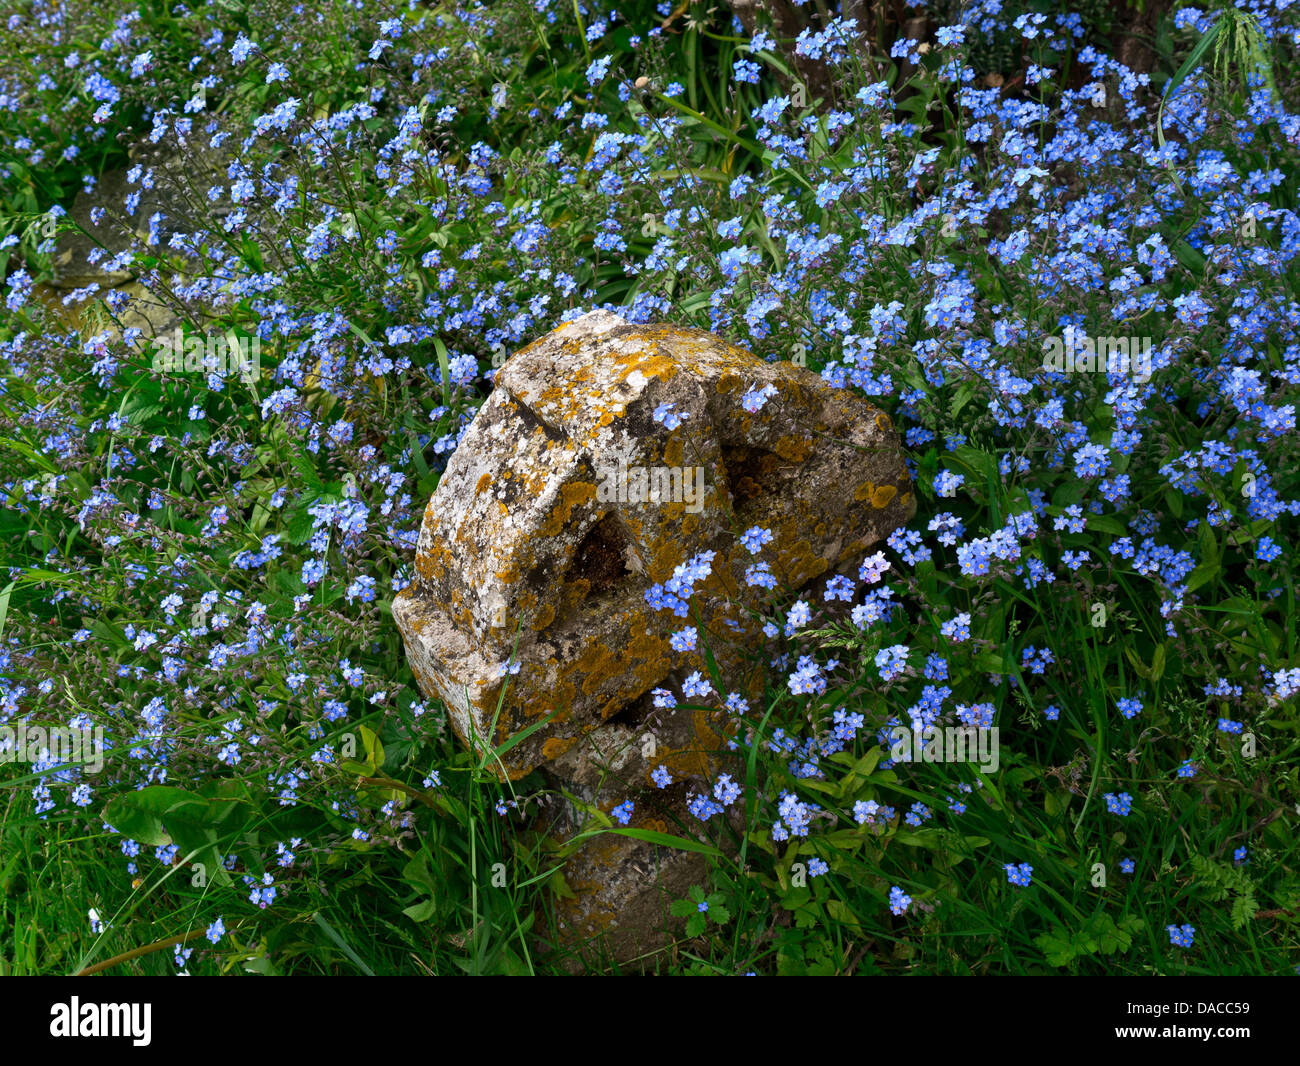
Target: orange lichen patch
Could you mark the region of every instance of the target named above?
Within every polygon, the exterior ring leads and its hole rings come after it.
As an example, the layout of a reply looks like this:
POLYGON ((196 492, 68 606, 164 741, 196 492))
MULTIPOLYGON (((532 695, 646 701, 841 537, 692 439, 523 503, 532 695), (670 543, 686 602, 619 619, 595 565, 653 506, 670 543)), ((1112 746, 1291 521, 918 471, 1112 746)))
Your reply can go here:
POLYGON ((549 626, 554 619, 555 615, 555 608, 553 604, 546 604, 541 608, 531 626, 534 631, 540 631, 549 626))
POLYGON ((428 693, 433 687, 431 678, 427 672, 412 659, 411 664, 412 671, 422 692, 428 693))
POLYGON ((854 500, 860 502, 869 499, 874 493, 876 489, 875 483, 870 481, 865 481, 858 486, 854 491, 853 496, 854 500))
POLYGON ((686 561, 681 546, 668 540, 661 540, 650 562, 649 569, 651 582, 659 583, 668 580, 676 566, 686 561))
POLYGON ((542 746, 542 755, 547 760, 554 760, 570 749, 579 741, 580 737, 565 738, 551 737, 542 746))
POLYGON ((658 761, 667 767, 674 777, 698 776, 707 778, 711 776, 711 761, 706 752, 694 747, 663 752, 658 761))
POLYGON ((787 547, 776 555, 774 570, 788 584, 797 587, 821 575, 830 566, 826 559, 813 550, 811 543, 807 539, 789 543, 787 547))
POLYGON ((868 545, 866 540, 860 538, 854 540, 847 544, 841 554, 842 558, 854 557, 859 556, 865 553, 868 545))
POLYGON ((597 488, 592 482, 575 481, 561 486, 559 499, 544 524, 539 527, 538 532, 542 537, 553 537, 559 535, 568 523, 572 512, 575 507, 595 499, 597 488))
POLYGON ((716 389, 719 394, 728 394, 740 390, 744 388, 744 379, 737 374, 729 372, 725 372, 719 378, 717 382, 716 389))
POLYGON ((628 533, 634 541, 641 542, 644 540, 644 524, 641 519, 630 514, 623 515, 623 521, 628 533))
POLYGON ((620 675, 624 666, 624 654, 611 652, 607 647, 599 643, 592 643, 575 663, 576 671, 583 675, 582 691, 589 695, 596 691, 603 683, 620 675))
MULTIPOLYGON (((524 718, 534 719, 544 717, 559 708, 554 721, 557 725, 571 720, 571 708, 576 689, 569 680, 560 680, 551 690, 537 693, 533 698, 525 702, 521 710, 524 718)), ((495 701, 490 709, 495 714, 495 701)))
POLYGON ((897 487, 892 485, 881 485, 876 489, 871 498, 872 506, 877 509, 881 509, 887 506, 897 493, 897 487))
POLYGON ((644 356, 638 352, 616 357, 615 364, 622 371, 619 380, 624 382, 636 372, 648 379, 662 378, 670 379, 680 372, 681 368, 676 359, 662 355, 644 356))
POLYGON ((876 426, 883 431, 889 432, 892 428, 892 422, 887 414, 882 412, 877 414, 875 421, 876 426))
POLYGON ((698 740, 705 750, 716 751, 722 746, 723 738, 719 733, 713 729, 711 720, 716 712, 701 707, 696 709, 693 716, 693 722, 698 740))
POLYGON ((780 439, 773 445, 773 451, 785 461, 793 463, 803 463, 812 451, 812 443, 808 438, 787 436, 780 439))
POLYGON ((475 492, 476 495, 481 493, 491 484, 492 478, 490 474, 485 472, 480 478, 476 485, 475 492))
POLYGON ((523 491, 528 495, 534 497, 541 497, 550 484, 551 478, 547 472, 539 468, 524 479, 523 491))
POLYGON ((631 659, 641 660, 632 668, 640 683, 647 685, 657 682, 667 671, 670 665, 668 660, 669 644, 655 634, 643 630, 639 636, 635 636, 627 647, 627 656, 631 659))
POLYGON ((591 582, 583 577, 571 582, 563 592, 562 606, 566 614, 573 609, 585 599, 591 587, 591 582))

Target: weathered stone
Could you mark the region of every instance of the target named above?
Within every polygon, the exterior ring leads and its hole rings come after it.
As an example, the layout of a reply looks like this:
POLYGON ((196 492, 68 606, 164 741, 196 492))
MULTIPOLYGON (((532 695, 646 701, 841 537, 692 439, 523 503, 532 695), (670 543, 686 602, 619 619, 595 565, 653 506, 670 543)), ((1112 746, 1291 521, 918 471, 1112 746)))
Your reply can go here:
MULTIPOLYGON (((555 899, 553 907, 554 929, 541 927, 540 947, 554 947, 563 952, 561 965, 575 973, 612 963, 631 969, 647 969, 665 961, 663 955, 684 926, 684 920, 669 917, 671 902, 686 898, 691 886, 708 884, 708 857, 614 834, 603 834, 591 840, 566 862, 563 875, 572 895, 555 899)), ((561 839, 572 832, 568 822, 556 822, 547 828, 561 839)))
MULTIPOLYGON (((577 743, 543 769, 553 795, 572 796, 576 802, 560 802, 540 828, 555 839, 566 842, 592 823, 583 808, 593 807, 606 812, 628 800, 634 803, 628 827, 690 837, 696 834, 688 800, 701 778, 713 779, 719 771, 719 756, 731 724, 726 711, 687 707, 655 708, 647 695, 612 720, 584 735, 577 743), (670 770, 673 783, 662 789, 652 784, 651 771, 660 764, 670 770)), ((668 915, 672 901, 685 898, 690 886, 709 882, 708 856, 608 832, 592 839, 566 861, 562 874, 572 894, 561 895, 540 909, 554 920, 553 930, 539 922, 544 938, 540 948, 561 946, 563 964, 573 972, 612 963, 636 969, 654 967, 685 923, 668 915)), ((738 810, 733 807, 733 827, 739 835, 738 810)))
MULTIPOLYGON (((689 792, 707 791, 735 721, 713 696, 655 708, 651 689, 679 684, 690 671, 712 677, 703 655, 706 642, 722 685, 753 700, 762 696, 767 649, 756 616, 768 593, 745 582, 746 569, 761 558, 789 591, 856 565, 868 548, 911 517, 916 505, 889 418, 869 404, 790 364, 771 364, 697 329, 631 325, 608 312, 594 312, 545 336, 508 360, 450 462, 426 510, 417 549, 415 581, 394 600, 393 611, 422 692, 446 703, 455 732, 477 748, 518 741, 499 758, 498 773, 515 778, 541 766, 553 791, 573 798, 550 811, 542 830, 563 840, 590 826, 590 808, 605 811, 632 799, 632 828, 690 834, 689 792), (710 574, 694 586, 689 620, 650 605, 646 591, 670 581, 685 561, 712 551, 710 574), (695 652, 675 653, 668 644, 671 633, 693 623, 700 631, 695 652), (769 529, 773 539, 755 556, 738 539, 754 525, 769 529), (662 764, 674 777, 669 788, 655 788, 650 773, 662 764), (742 398, 770 386, 761 408, 742 398), (655 471, 652 493, 636 471, 655 471)), ((683 923, 668 917, 668 904, 708 878, 705 856, 605 832, 568 858, 563 874, 573 892, 554 901, 555 932, 573 962, 651 965, 683 923)))
POLYGON ((208 202, 205 193, 214 186, 227 186, 230 149, 212 149, 203 136, 179 141, 172 133, 156 144, 141 141, 129 150, 132 169, 109 170, 100 176, 94 189, 78 193, 56 238, 51 260, 52 276, 41 299, 62 324, 86 334, 105 332, 114 343, 129 329, 140 330, 134 346, 147 351, 157 338, 169 335, 182 321, 172 303, 146 288, 146 278, 138 277, 124 252, 131 248, 143 249, 152 236, 155 248, 167 250, 169 262, 197 272, 203 268, 168 244, 175 232, 190 234, 210 226, 210 220, 230 213, 230 204, 208 202), (112 322, 94 302, 112 290, 130 297, 112 322), (133 213, 127 213, 128 197, 136 197, 133 213), (156 214, 153 233, 149 229, 156 214))
POLYGON ((107 289, 130 280, 134 275, 127 269, 106 269, 104 264, 131 245, 131 239, 114 216, 104 214, 97 225, 93 220, 95 207, 103 206, 122 211, 122 203, 132 190, 123 171, 108 171, 101 176, 95 190, 78 192, 69 211, 67 221, 76 225, 76 229, 65 229, 57 235, 52 261, 53 273, 51 284, 60 288, 81 288, 96 282, 107 289))
POLYGON ((140 144, 130 154, 139 175, 133 184, 126 170, 105 171, 92 191, 79 191, 67 216, 77 229, 65 229, 56 237, 51 284, 61 288, 81 288, 95 282, 108 289, 135 277, 130 269, 105 269, 123 251, 149 239, 151 218, 158 214, 155 233, 157 244, 163 247, 176 231, 192 232, 203 227, 202 215, 216 216, 228 209, 212 204, 203 205, 202 190, 225 181, 220 156, 211 150, 197 151, 193 142, 182 146, 168 140, 158 145, 140 144), (136 196, 134 210, 127 214, 127 200, 136 196), (102 216, 94 209, 103 208, 102 216))
POLYGON ((745 572, 758 558, 768 562, 777 581, 790 590, 855 560, 914 513, 914 499, 889 418, 866 402, 789 363, 768 363, 703 331, 666 326, 634 326, 607 312, 593 312, 528 346, 506 362, 488 399, 461 440, 426 510, 417 548, 415 581, 394 600, 393 611, 422 692, 443 700, 461 740, 502 746, 532 725, 553 717, 501 757, 498 772, 513 779, 557 759, 602 723, 663 682, 674 668, 705 670, 705 638, 730 689, 761 691, 759 630, 753 614, 769 593, 746 585, 745 572), (690 622, 648 604, 645 592, 704 550, 715 552, 709 577, 695 585, 690 622), (694 653, 677 654, 668 645, 671 632, 699 622, 701 639, 694 653), (774 537, 755 558, 738 539, 755 524, 770 530, 774 537), (678 472, 652 500, 635 471, 678 472), (769 385, 773 391, 760 410, 746 411, 741 397, 769 385), (682 422, 652 417, 666 403, 682 422), (502 671, 513 659, 520 666, 515 676, 502 671))

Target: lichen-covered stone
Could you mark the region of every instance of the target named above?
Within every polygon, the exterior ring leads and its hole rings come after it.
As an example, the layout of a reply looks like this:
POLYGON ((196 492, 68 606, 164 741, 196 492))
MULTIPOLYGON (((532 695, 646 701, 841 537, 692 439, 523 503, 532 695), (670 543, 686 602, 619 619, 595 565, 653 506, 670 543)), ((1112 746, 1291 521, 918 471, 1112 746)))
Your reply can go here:
MULTIPOLYGON (((799 367, 769 363, 702 331, 665 326, 634 326, 607 312, 593 312, 555 331, 507 360, 489 399, 466 432, 425 512, 416 558, 416 578, 392 606, 420 687, 447 705, 455 732, 476 747, 508 745, 532 725, 541 725, 501 754, 497 772, 515 779, 540 765, 554 794, 572 797, 549 811, 543 830, 561 840, 591 826, 590 814, 632 800, 631 828, 690 835, 689 796, 715 778, 735 719, 712 696, 656 707, 650 690, 677 686, 690 671, 712 677, 702 653, 709 647, 721 686, 755 701, 762 696, 768 649, 755 617, 768 592, 745 582, 746 568, 762 559, 786 590, 856 565, 869 548, 911 517, 915 503, 893 429, 884 413, 799 367), (645 593, 704 551, 712 553, 708 577, 694 585, 689 620, 652 606, 645 593), (689 624, 699 629, 695 652, 674 652, 668 637, 689 624), (773 536, 756 556, 741 543, 740 535, 758 525, 773 536), (650 775, 661 765, 673 776, 668 788, 656 788, 650 775)), ((652 966, 682 927, 668 906, 708 878, 704 855, 614 833, 602 833, 569 857, 562 872, 570 889, 554 901, 552 930, 570 965, 652 966)))
MULTIPOLYGON (((539 829, 556 840, 566 841, 591 826, 590 807, 608 813, 618 804, 633 802, 628 828, 695 837, 696 821, 689 811, 690 794, 719 772, 718 758, 735 720, 724 711, 685 706, 657 708, 644 696, 615 719, 587 733, 543 769, 553 796, 574 797, 552 805, 539 829), (671 783, 662 788, 652 783, 651 772, 660 765, 670 770, 671 783)), ((709 861, 707 855, 615 833, 601 833, 566 860, 561 874, 571 891, 541 904, 539 949, 559 948, 561 964, 574 973, 613 964, 629 969, 651 969, 663 963, 674 938, 683 934, 684 921, 669 916, 671 902, 686 897, 689 887, 708 883, 709 861)), ((732 828, 740 835, 739 808, 732 808, 732 828)))
POLYGON ((445 703, 461 740, 501 747, 536 722, 546 723, 500 756, 498 772, 513 779, 559 757, 679 669, 707 672, 703 651, 707 640, 729 691, 761 692, 762 641, 752 614, 769 593, 746 585, 745 572, 758 559, 768 562, 777 581, 790 590, 853 562, 915 513, 914 497, 889 418, 868 403, 789 363, 768 363, 703 331, 661 325, 635 326, 608 312, 593 312, 548 334, 507 360, 494 390, 463 437, 426 509, 417 549, 415 581, 394 600, 393 611, 421 690, 445 703), (695 587, 690 621, 651 607, 644 594, 694 555, 713 551, 711 573, 695 587), (688 624, 701 628, 695 653, 676 653, 668 646, 670 634, 688 624), (769 529, 774 537, 755 557, 738 540, 753 525, 769 529), (747 411, 742 398, 771 385, 762 408, 747 411))

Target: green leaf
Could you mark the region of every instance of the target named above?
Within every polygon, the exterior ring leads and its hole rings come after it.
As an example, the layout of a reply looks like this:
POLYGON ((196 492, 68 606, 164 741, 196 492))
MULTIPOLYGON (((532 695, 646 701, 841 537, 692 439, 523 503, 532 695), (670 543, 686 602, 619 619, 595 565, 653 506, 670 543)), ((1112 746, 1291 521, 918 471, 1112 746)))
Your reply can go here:
POLYGON ((450 389, 450 371, 447 351, 445 343, 436 336, 433 341, 436 356, 438 360, 442 384, 443 406, 449 406, 451 402, 450 389))
POLYGON ((897 831, 892 835, 892 840, 900 844, 931 849, 936 849, 943 846, 945 835, 939 830, 922 830, 918 832, 897 831))
POLYGON ((410 860, 403 869, 402 876, 403 880, 427 890, 432 896, 435 892, 437 885, 429 866, 429 853, 422 851, 410 860))
POLYGON ((1052 932, 1039 935, 1034 940, 1035 944, 1043 951, 1049 965, 1056 967, 1065 967, 1076 957, 1077 952, 1069 934, 1062 930, 1057 930, 1052 932))
POLYGON ((1117 536, 1125 536, 1128 531, 1123 522, 1118 518, 1112 515, 1101 515, 1089 514, 1086 518, 1086 524, 1087 528, 1117 536))
POLYGON ((1212 528, 1207 521, 1201 521, 1198 535, 1198 543, 1200 547, 1203 562, 1217 564, 1220 560, 1221 554, 1220 549, 1212 528))
POLYGON ((314 520, 308 509, 314 501, 306 498, 302 498, 294 503, 286 512, 284 523, 285 537, 291 545, 301 545, 310 540, 314 531, 313 526, 314 520))
POLYGON ((365 964, 351 947, 346 943, 338 932, 318 912, 313 914, 313 920, 326 934, 329 938, 354 964, 365 976, 375 976, 374 972, 365 964))
POLYGON ((1211 564, 1201 564, 1196 567, 1188 578, 1186 591, 1189 593, 1195 591, 1212 580, 1219 574, 1221 568, 1217 562, 1211 564))
POLYGON ((1141 659, 1134 651, 1131 647, 1126 645, 1124 648, 1125 655, 1132 667, 1139 676, 1146 680, 1152 680, 1152 671, 1143 663, 1141 659))
POLYGON ((366 755, 366 762, 376 772, 382 767, 384 760, 384 748, 376 733, 367 726, 359 724, 358 728, 366 755))
POLYGON ((164 826, 163 816, 189 805, 201 812, 206 806, 206 802, 184 790, 170 786, 154 785, 116 798, 107 805, 102 818, 127 837, 150 846, 164 846, 174 842, 164 826))
POLYGON ((13 590, 18 582, 16 580, 10 582, 0 593, 0 636, 2 636, 7 615, 10 600, 13 590))
POLYGON ((155 785, 116 798, 106 806, 103 818, 127 837, 152 846, 176 845, 182 858, 202 864, 215 883, 227 885, 232 881, 221 863, 218 830, 243 802, 230 792, 239 786, 232 782, 217 782, 204 789, 214 795, 197 795, 175 787, 155 785))
POLYGON ((698 911, 698 905, 688 899, 674 900, 670 905, 669 911, 671 916, 682 918, 689 917, 698 911))
MULTIPOLYGON (((1163 115, 1166 104, 1181 85, 1192 72, 1211 45, 1226 31, 1230 20, 1221 14, 1214 24, 1207 30, 1193 48, 1182 65, 1165 86, 1156 116, 1156 136, 1158 147, 1163 149, 1165 142, 1163 123, 1163 115)), ((1172 165, 1169 167, 1171 176, 1174 172, 1172 165)), ((1174 175, 1175 184, 1180 185, 1174 175)))
POLYGON ((718 848, 699 842, 652 830, 629 828, 615 828, 607 831, 620 835, 680 850, 713 856, 720 859, 725 857, 718 848))
POLYGON ((1181 520, 1184 512, 1182 493, 1175 489, 1167 489, 1164 494, 1165 502, 1172 516, 1176 520, 1181 520))
POLYGON ((426 921, 434 917, 437 912, 436 902, 432 899, 428 899, 402 909, 402 913, 409 917, 413 921, 419 923, 426 921))
POLYGON ((1097 913, 1088 920, 1085 927, 1090 952, 1098 951, 1107 955, 1125 951, 1131 946, 1132 936, 1121 928, 1117 927, 1113 919, 1106 913, 1097 913))
POLYGON ((1259 905, 1253 895, 1244 895, 1234 898, 1231 910, 1231 918, 1234 929, 1239 930, 1252 918, 1259 909, 1259 905))

